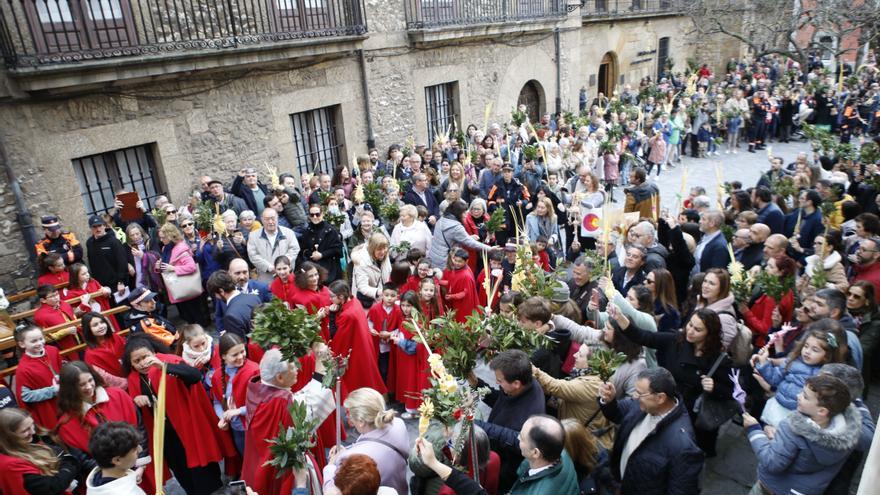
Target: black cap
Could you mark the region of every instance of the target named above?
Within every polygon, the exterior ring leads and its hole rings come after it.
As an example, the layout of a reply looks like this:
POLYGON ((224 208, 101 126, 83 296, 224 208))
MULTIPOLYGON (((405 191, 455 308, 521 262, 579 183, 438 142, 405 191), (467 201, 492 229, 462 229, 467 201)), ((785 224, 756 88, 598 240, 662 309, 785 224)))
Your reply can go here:
POLYGON ((58 230, 62 227, 60 225, 59 218, 55 215, 46 215, 41 217, 41 224, 43 228, 51 230, 58 230))
POLYGON ((130 292, 129 296, 127 297, 127 301, 132 304, 151 301, 156 297, 157 293, 149 291, 148 289, 143 287, 139 287, 130 292))
POLYGON ((101 216, 97 215, 92 215, 89 219, 88 224, 90 228, 95 227, 101 225, 106 225, 105 221, 101 216))
POLYGON ((511 163, 504 163, 502 167, 502 170, 508 170, 508 169, 512 171, 514 170, 514 168, 511 163))
POLYGON ((207 183, 208 186, 212 185, 216 183, 221 185, 222 187, 223 183, 221 180, 213 179, 207 183))

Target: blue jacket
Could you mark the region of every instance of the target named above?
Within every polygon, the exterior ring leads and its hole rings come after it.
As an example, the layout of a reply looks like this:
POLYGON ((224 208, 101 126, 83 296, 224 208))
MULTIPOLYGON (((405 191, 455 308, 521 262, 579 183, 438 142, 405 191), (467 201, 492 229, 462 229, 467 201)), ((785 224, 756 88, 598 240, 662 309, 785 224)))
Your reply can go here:
POLYGON ((702 250, 699 262, 699 271, 705 272, 712 268, 719 268, 726 269, 730 262, 730 256, 727 247, 726 239, 722 233, 717 236, 706 244, 702 250))
POLYGON ((634 451, 627 462, 625 473, 621 480, 620 465, 622 452, 634 427, 645 418, 646 413, 640 410, 638 402, 632 399, 626 399, 605 404, 600 403, 601 409, 606 418, 619 425, 612 452, 611 463, 612 475, 621 482, 620 495, 690 495, 699 493, 698 481, 704 460, 704 455, 695 442, 693 429, 682 399, 678 397, 678 403, 634 451))
MULTIPOLYGON (((801 214, 799 237, 798 241, 800 245, 804 250, 802 258, 814 254, 813 245, 815 237, 823 233, 825 228, 822 222, 822 213, 817 209, 811 214, 801 214)), ((794 230, 797 223, 798 214, 802 209, 797 209, 785 216, 784 235, 789 238, 794 235, 794 230)))
POLYGON ((781 494, 798 493, 806 495, 821 495, 858 443, 862 430, 861 412, 852 403, 844 412, 835 416, 827 428, 821 428, 806 416, 799 413, 789 415, 779 425, 773 440, 769 440, 758 424, 748 428, 748 438, 758 461, 758 479, 773 493, 781 494))
POLYGON ((258 295, 250 294, 239 294, 228 304, 222 319, 224 330, 228 332, 236 333, 246 341, 253 327, 253 313, 256 308, 263 304, 258 295))
POLYGON ((500 179, 502 174, 500 170, 498 173, 493 173, 488 168, 481 172, 478 179, 478 186, 481 198, 487 198, 491 189, 495 185, 496 181, 500 179))
MULTIPOLYGON (((268 284, 258 280, 249 280, 245 289, 240 292, 247 294, 253 294, 258 296, 262 303, 266 303, 270 301, 273 296, 269 288, 268 284)), ((227 308, 226 302, 220 298, 214 298, 214 321, 218 332, 226 331, 223 324, 223 318, 227 308)))
POLYGON ((791 363, 790 369, 786 370, 787 363, 777 366, 775 366, 769 362, 757 367, 757 370, 761 375, 770 385, 776 389, 776 393, 775 397, 781 406, 793 411, 797 408, 797 395, 803 388, 807 379, 819 373, 821 365, 815 366, 811 366, 807 364, 799 357, 791 363))
POLYGON ((784 215, 779 206, 773 203, 770 203, 756 213, 758 213, 757 223, 761 223, 767 225, 770 229, 772 234, 783 233, 784 223, 784 215))

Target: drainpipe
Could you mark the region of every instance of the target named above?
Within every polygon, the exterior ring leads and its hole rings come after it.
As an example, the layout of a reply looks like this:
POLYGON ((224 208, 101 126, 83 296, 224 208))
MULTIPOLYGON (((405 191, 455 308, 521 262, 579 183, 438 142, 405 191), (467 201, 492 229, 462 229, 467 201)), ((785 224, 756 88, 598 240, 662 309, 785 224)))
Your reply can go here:
POLYGON ((555 111, 558 116, 562 111, 561 86, 561 47, 560 49, 561 39, 560 30, 557 26, 554 30, 555 51, 556 73, 556 88, 555 111))
POLYGON ((368 84, 366 68, 366 62, 363 49, 358 50, 362 89, 364 100, 366 128, 367 132, 367 139, 366 143, 368 149, 375 147, 376 143, 373 129, 370 105, 368 84))
POLYGON ((16 216, 22 232, 30 260, 33 266, 36 267, 36 253, 33 247, 37 241, 35 230, 31 219, 31 215, 26 205, 20 185, 8 160, 2 140, 0 140, 0 161, 5 170, 6 176, 14 197, 17 211, 16 216))

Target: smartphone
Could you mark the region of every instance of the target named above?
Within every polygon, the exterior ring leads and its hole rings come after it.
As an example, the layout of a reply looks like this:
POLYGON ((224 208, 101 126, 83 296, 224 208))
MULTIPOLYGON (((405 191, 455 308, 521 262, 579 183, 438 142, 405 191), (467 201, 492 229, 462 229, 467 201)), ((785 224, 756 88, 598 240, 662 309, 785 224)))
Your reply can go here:
POLYGON ((600 293, 598 289, 592 289, 591 298, 591 302, 598 304, 599 302, 600 297, 600 293))
POLYGON ((233 493, 237 495, 246 495, 246 485, 244 480, 239 480, 230 482, 228 486, 231 489, 229 493, 233 493))

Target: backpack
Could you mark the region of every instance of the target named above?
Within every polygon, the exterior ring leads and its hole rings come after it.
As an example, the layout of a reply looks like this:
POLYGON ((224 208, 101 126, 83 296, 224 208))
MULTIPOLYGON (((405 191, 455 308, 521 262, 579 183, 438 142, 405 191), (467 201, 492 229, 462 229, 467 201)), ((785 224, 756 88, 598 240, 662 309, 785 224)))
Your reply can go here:
POLYGON ((736 319, 736 315, 730 312, 723 312, 719 314, 727 314, 735 318, 736 324, 736 333, 727 350, 728 354, 735 366, 741 366, 748 364, 753 352, 753 348, 752 339, 753 335, 751 329, 744 323, 742 319, 736 319))

